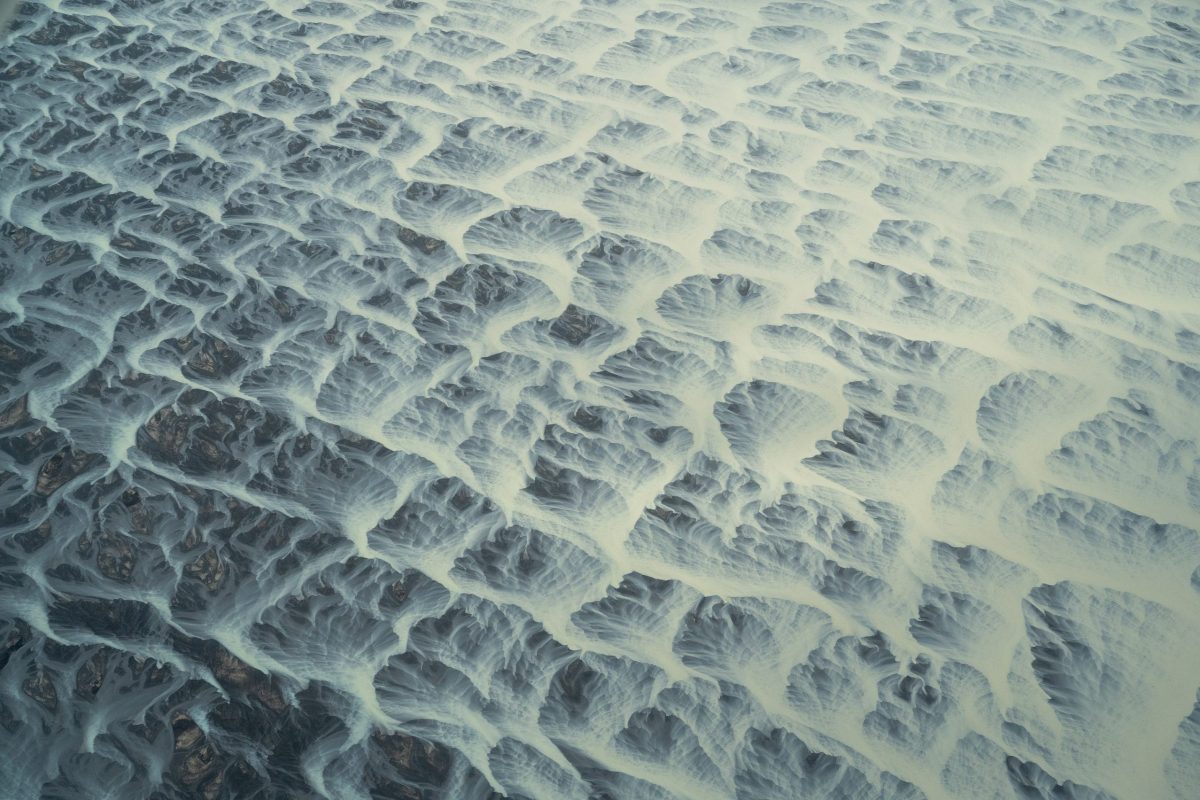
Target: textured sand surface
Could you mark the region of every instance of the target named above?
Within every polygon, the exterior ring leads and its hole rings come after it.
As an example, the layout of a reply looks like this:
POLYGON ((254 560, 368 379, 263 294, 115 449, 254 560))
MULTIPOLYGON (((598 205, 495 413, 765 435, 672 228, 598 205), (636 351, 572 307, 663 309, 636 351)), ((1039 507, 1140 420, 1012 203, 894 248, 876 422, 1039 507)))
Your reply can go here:
POLYGON ((1200 798, 1200 8, 1195 3, 1111 2, 480 0, 305 2, 289 0, 64 0, 18 7, 0 51, 0 799, 165 798, 652 800, 1200 798))

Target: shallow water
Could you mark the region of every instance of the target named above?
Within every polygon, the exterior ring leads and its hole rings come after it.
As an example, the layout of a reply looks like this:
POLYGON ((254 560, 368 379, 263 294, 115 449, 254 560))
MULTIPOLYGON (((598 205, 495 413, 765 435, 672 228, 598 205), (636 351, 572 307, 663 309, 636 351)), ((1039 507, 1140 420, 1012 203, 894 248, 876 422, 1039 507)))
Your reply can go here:
POLYGON ((799 798, 1196 798, 1200 786, 1200 12, 1186 2, 661 2, 650 0, 381 2, 69 0, 21 5, 0 45, 0 786, 6 798, 182 798, 780 800, 799 798))

